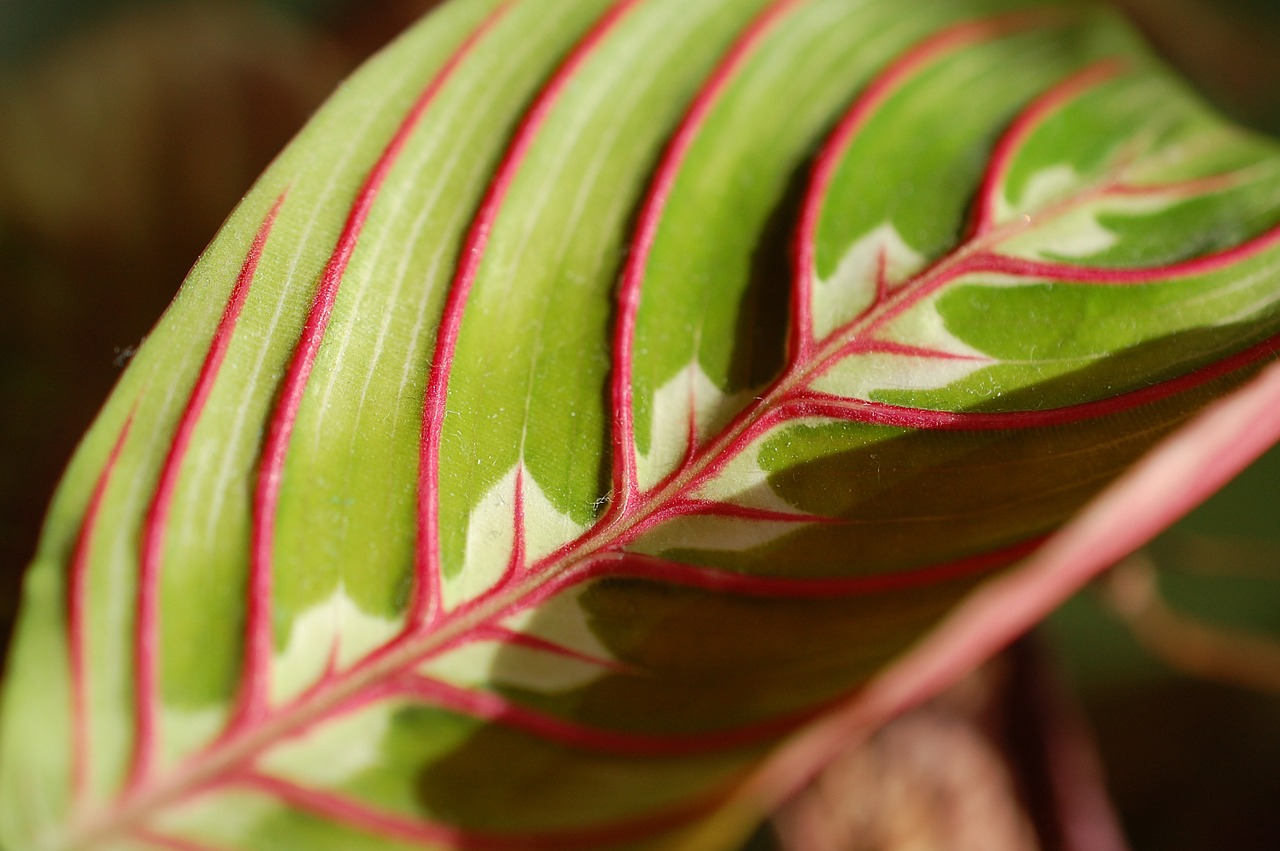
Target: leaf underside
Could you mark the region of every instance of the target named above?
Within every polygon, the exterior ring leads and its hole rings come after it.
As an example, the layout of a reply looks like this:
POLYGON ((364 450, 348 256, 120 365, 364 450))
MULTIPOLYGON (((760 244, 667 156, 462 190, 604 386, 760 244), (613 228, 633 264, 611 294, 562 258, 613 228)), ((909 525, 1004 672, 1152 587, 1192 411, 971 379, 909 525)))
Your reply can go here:
POLYGON ((1280 326, 1280 158, 1274 145, 1225 125, 1156 64, 1122 24, 1093 6, 990 0, 852 0, 453 0, 382 53, 344 86, 267 172, 218 235, 126 373, 68 471, 30 574, 4 702, 0 841, 19 849, 649 848, 708 814, 783 736, 858 689, 987 579, 1018 561, 1156 442, 1274 358, 1280 326))

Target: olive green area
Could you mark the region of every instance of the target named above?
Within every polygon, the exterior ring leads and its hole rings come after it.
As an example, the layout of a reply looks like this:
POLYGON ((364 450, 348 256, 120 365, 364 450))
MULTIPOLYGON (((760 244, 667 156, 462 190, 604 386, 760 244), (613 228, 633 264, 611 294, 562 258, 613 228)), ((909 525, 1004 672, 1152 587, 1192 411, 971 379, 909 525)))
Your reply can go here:
MULTIPOLYGON (((812 525, 770 543, 743 553, 680 550, 667 553, 669 557, 753 573, 800 576, 874 575, 930 566, 1013 545, 1056 527, 1136 458, 1206 402, 1246 379, 1253 371, 1247 369, 1171 399, 1126 412, 1064 425, 980 432, 906 431, 853 424, 796 425, 782 430, 762 445, 759 458, 775 493, 801 510, 843 520, 839 523, 812 525)), ((1009 394, 1006 401, 1013 410, 1025 410, 1046 388, 1038 387, 1009 394)), ((1106 369, 1093 366, 1094 380, 1106 369)))
POLYGON ((483 729, 447 757, 423 766, 411 780, 422 811, 463 828, 517 831, 553 831, 594 826, 687 805, 691 800, 722 790, 762 755, 760 749, 677 758, 613 756, 558 746, 494 724, 483 729))
POLYGON ((520 702, 608 729, 692 736, 802 714, 852 690, 945 613, 952 604, 972 587, 972 580, 940 583, 915 590, 803 600, 764 599, 713 593, 638 580, 610 579, 593 583, 581 602, 609 653, 635 672, 611 675, 561 696, 509 690, 520 702))

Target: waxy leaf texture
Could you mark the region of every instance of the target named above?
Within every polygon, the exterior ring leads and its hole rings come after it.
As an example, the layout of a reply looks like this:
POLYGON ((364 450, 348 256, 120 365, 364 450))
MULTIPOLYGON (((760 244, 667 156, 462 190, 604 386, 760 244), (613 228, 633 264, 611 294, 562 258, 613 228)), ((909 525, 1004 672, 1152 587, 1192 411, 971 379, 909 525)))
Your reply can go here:
POLYGON ((68 471, 29 577, 3 704, 0 842, 15 849, 658 849, 714 812, 783 738, 855 693, 964 602, 978 584, 1008 572, 1156 443, 1272 361, 1280 345, 1280 149, 1222 121, 1166 72, 1114 15, 1094 5, 988 0, 452 0, 374 59, 333 97, 234 212, 132 363, 68 471))

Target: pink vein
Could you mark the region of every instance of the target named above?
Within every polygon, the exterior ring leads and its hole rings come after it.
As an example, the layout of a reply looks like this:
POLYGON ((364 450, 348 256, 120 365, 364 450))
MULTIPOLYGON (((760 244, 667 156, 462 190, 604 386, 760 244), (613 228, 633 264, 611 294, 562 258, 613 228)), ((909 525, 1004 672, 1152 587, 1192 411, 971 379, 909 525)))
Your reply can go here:
POLYGON ((415 564, 415 583, 408 624, 409 631, 426 631, 441 614, 441 562, 439 528, 439 496, 441 440, 447 408, 448 385, 465 310, 487 248, 493 225, 512 185, 538 135, 554 107, 579 70, 610 33, 639 4, 640 0, 623 0, 605 13, 562 63, 526 113, 495 174, 468 231, 437 332, 435 349, 425 394, 419 465, 418 518, 415 564))
POLYGON ((73 792, 77 799, 82 798, 87 789, 90 761, 91 740, 87 702, 89 672, 85 661, 87 642, 87 603, 92 551, 103 502, 121 453, 131 428, 133 417, 131 412, 119 433, 93 489, 72 554, 68 591, 68 633, 73 719, 73 792))
POLYGON ((1058 282, 1112 285, 1134 285, 1160 282, 1172 278, 1180 278, 1211 273, 1249 259, 1280 244, 1280 224, 1253 238, 1225 250, 1169 264, 1146 267, 1116 267, 1077 265, 1053 261, 1042 261, 988 253, 978 254, 966 272, 998 274, 1029 278, 1041 278, 1058 282))
POLYGON ((965 558, 900 572, 847 577, 805 578, 738 573, 683 563, 646 555, 632 553, 622 554, 615 560, 601 560, 597 577, 626 577, 739 596, 785 599, 824 599, 834 597, 852 597, 906 590, 979 575, 1010 564, 1034 551, 1044 539, 1036 538, 1008 547, 965 558))
POLYGON ((356 827, 383 837, 410 843, 428 844, 479 851, 570 851, 603 847, 640 839, 684 824, 711 809, 719 799, 705 798, 643 818, 551 832, 480 832, 379 810, 336 793, 306 788, 282 779, 261 774, 246 774, 237 779, 241 785, 257 789, 285 801, 292 806, 332 821, 356 827))
POLYGON ((1049 90, 1019 115, 997 143, 977 196, 977 203, 970 230, 970 238, 982 237, 995 226, 1006 182, 1018 152, 1039 127, 1062 107, 1082 94, 1119 75, 1129 67, 1125 61, 1112 59, 1096 63, 1073 75, 1049 90))
POLYGON ((340 285, 369 215, 390 172, 438 93, 479 41, 511 7, 504 3, 471 33, 426 86, 379 157, 356 196, 341 233, 319 281, 305 325, 287 371, 276 406, 270 418, 255 491, 250 574, 246 598, 247 604, 245 661, 239 704, 230 730, 254 722, 265 710, 268 700, 272 648, 271 601, 275 528, 284 463, 306 387, 333 311, 340 285))
MULTIPOLYGON (((991 274, 1095 285, 1138 285, 1214 272, 1262 253, 1280 242, 1280 225, 1229 249, 1183 261, 1148 267, 1106 267, 1019 258, 996 253, 990 246, 1010 234, 997 228, 985 210, 994 202, 980 202, 970 231, 981 234, 982 240, 971 240, 907 281, 899 296, 872 306, 876 312, 869 324, 850 323, 841 331, 846 334, 856 326, 860 334, 845 341, 834 353, 828 353, 814 373, 819 374, 836 359, 855 350, 869 352, 881 349, 887 342, 874 338, 875 332, 940 288, 966 275, 991 274)), ((1049 115, 1073 98, 1117 74, 1124 66, 1117 61, 1096 64, 1039 97, 1015 121, 1010 134, 1025 141, 1049 115)), ((1235 184, 1240 172, 1231 172, 1174 184, 1135 186, 1117 183, 1104 186, 1085 197, 1095 197, 1104 193, 1141 194, 1216 189, 1235 184)), ((985 184, 999 181, 995 175, 1007 170, 1007 165, 990 168, 985 184)), ((841 149, 835 138, 824 147, 822 157, 841 149)), ((1077 197, 1058 207, 1080 203, 1077 197)), ((1013 155, 1011 148, 1001 156, 1010 160, 1013 155)))
POLYGON ((654 757, 688 756, 760 744, 795 729, 812 718, 816 709, 735 728, 678 735, 672 734, 653 735, 592 727, 520 705, 493 692, 464 689, 445 682, 420 676, 403 676, 389 683, 383 695, 409 698, 483 721, 495 723, 569 748, 621 756, 654 757))
POLYGON ((783 403, 782 407, 798 416, 828 417, 869 424, 925 430, 978 431, 1016 429, 1064 425, 1123 413, 1197 388, 1240 369, 1274 357, 1280 349, 1280 336, 1275 336, 1228 357, 1168 380, 1112 397, 1055 408, 998 412, 932 410, 843 397, 811 391, 799 394, 783 403))
POLYGON ((195 383, 179 421, 160 473, 158 483, 144 521, 139 576, 135 647, 135 737, 128 786, 135 786, 145 780, 153 765, 158 734, 159 596, 168 521, 180 474, 192 439, 225 358, 240 314, 247 298, 263 251, 285 197, 283 192, 273 204, 256 233, 233 287, 195 383))
POLYGON ((607 516, 614 517, 622 515, 638 495, 632 379, 636 323, 648 261, 667 204, 685 159, 710 114, 739 71, 774 28, 805 0, 782 0, 771 5, 747 27, 723 58, 693 100, 662 157, 642 207, 621 279, 618 298, 618 316, 614 338, 614 360, 611 382, 611 398, 614 423, 614 439, 612 468, 613 494, 607 516))
POLYGON ((893 573, 848 577, 817 578, 761 576, 693 565, 633 552, 606 552, 551 577, 520 602, 523 609, 536 606, 569 589, 591 581, 621 578, 642 580, 736 596, 803 600, 828 598, 835 596, 854 597, 908 590, 933 583, 960 580, 1003 567, 1034 551, 1044 539, 1037 537, 1000 549, 968 557, 893 573))
POLYGON ((814 348, 812 302, 816 271, 816 240, 822 212, 830 187, 849 147, 886 101, 923 68, 975 43, 1064 20, 1060 14, 1038 10, 1031 12, 1023 11, 956 25, 920 42, 896 60, 868 86, 841 120, 818 154, 802 206, 794 244, 789 362, 794 366, 808 361, 814 348))
POLYGON ((472 632, 471 637, 475 642, 494 641, 528 650, 550 654, 619 672, 632 672, 632 667, 614 660, 582 652, 547 639, 494 624, 483 624, 472 632))

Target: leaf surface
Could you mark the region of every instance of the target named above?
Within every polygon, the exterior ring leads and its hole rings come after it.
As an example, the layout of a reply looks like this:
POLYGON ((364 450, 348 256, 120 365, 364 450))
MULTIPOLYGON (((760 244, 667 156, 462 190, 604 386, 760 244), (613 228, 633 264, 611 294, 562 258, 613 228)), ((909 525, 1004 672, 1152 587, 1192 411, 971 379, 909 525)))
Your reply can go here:
POLYGON ((565 0, 556 4, 454 0, 399 40, 341 89, 238 207, 134 361, 68 471, 31 573, 5 697, 0 837, 27 848, 319 849, 652 847, 713 811, 783 736, 849 698, 988 579, 1020 560, 1154 444, 1275 356, 1279 326, 1280 162, 1274 145, 1225 125, 1152 61, 1123 25, 1095 7, 984 0, 921 2, 908 16, 891 0, 565 0))

